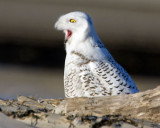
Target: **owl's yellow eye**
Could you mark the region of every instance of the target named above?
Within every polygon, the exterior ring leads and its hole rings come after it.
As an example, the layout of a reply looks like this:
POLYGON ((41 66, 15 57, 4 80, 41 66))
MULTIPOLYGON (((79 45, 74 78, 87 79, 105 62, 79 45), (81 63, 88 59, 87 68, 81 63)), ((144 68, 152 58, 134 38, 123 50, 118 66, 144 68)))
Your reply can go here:
POLYGON ((77 21, 73 19, 70 19, 71 24, 72 23, 75 23, 77 21))

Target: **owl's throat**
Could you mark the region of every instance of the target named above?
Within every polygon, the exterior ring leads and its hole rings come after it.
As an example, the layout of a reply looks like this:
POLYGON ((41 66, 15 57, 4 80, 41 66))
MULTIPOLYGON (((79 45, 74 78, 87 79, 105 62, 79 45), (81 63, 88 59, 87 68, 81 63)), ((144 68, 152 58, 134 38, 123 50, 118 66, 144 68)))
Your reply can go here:
POLYGON ((65 44, 72 35, 72 32, 70 30, 66 30, 65 33, 65 44))

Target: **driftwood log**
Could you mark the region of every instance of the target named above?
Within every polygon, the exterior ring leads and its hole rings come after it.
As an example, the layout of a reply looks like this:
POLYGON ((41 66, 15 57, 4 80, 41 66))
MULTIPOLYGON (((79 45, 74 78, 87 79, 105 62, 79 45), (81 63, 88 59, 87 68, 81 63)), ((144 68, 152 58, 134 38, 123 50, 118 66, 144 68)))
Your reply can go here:
MULTIPOLYGON (((133 128, 140 127, 149 128, 153 127, 156 128, 160 128, 160 86, 154 89, 134 94, 127 95, 123 95, 107 97, 85 98, 77 98, 55 99, 40 99, 36 100, 36 99, 23 96, 18 96, 17 100, 0 100, 0 111, 8 116, 27 124, 28 127, 51 128, 75 128, 85 128, 89 127, 96 128, 104 127, 102 128, 114 127, 133 128)), ((0 126, 1 128, 1 123, 0 126)))

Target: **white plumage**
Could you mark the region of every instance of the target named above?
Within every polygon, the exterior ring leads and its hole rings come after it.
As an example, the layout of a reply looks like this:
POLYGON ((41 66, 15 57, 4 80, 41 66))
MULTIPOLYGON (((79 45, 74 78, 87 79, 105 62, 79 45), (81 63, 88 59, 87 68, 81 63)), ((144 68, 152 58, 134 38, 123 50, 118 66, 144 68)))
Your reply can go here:
POLYGON ((64 76, 64 80, 65 96, 70 98, 75 97, 90 97, 105 96, 109 96, 121 94, 127 94, 139 92, 135 84, 131 78, 128 74, 113 58, 109 52, 105 47, 99 38, 95 31, 93 23, 90 17, 86 13, 80 12, 72 12, 67 14, 60 17, 56 23, 55 26, 56 29, 64 31, 65 35, 66 54, 65 67, 64 76))

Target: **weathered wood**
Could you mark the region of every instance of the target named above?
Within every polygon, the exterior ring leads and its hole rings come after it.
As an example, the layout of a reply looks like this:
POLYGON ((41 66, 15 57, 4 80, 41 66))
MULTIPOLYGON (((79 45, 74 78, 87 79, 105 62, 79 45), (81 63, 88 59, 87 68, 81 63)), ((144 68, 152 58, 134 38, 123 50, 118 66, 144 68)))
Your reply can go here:
POLYGON ((69 115, 74 114, 81 116, 92 115, 96 116, 115 115, 120 115, 127 116, 138 119, 141 119, 153 122, 160 123, 160 86, 154 89, 134 94, 126 95, 112 96, 108 97, 88 98, 80 98, 64 99, 63 102, 59 103, 61 104, 55 108, 55 112, 59 114, 60 113, 66 114, 69 115))
MULTIPOLYGON (((110 126, 116 127, 117 124, 124 128, 130 127, 131 128, 142 127, 146 126, 149 128, 155 127, 156 128, 160 127, 160 86, 157 88, 143 92, 137 93, 138 94, 123 95, 108 97, 86 98, 77 98, 55 99, 41 99, 37 100, 33 98, 29 98, 24 96, 18 96, 17 100, 0 100, 0 108, 1 112, 15 119, 28 124, 31 126, 43 128, 45 127, 50 128, 54 127, 65 128, 75 127, 82 128, 92 127, 93 128, 99 128, 103 126, 107 128, 110 126)), ((1 128, 1 123, 0 126, 1 128)))

